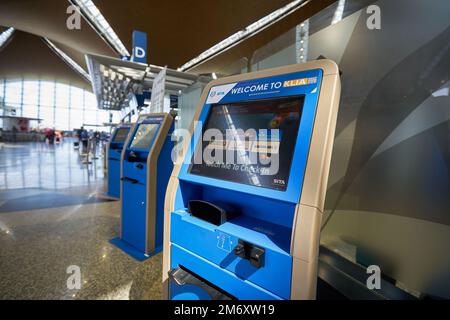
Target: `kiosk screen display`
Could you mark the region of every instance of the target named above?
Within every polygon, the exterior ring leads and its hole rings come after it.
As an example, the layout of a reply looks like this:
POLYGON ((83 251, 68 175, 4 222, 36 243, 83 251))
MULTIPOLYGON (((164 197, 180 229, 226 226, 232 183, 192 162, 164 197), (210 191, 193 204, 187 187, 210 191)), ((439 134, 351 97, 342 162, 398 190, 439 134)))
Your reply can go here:
POLYGON ((125 140, 129 131, 129 128, 119 128, 116 133, 114 137, 113 142, 122 142, 122 144, 125 140))
POLYGON ((156 132, 159 125, 160 124, 147 123, 144 123, 140 124, 134 136, 130 145, 130 148, 135 149, 148 149, 149 146, 156 132))
POLYGON ((196 153, 193 157, 189 169, 189 173, 198 175, 284 191, 287 189, 292 159, 295 147, 304 100, 304 96, 291 97, 212 105, 207 119, 203 127, 203 141, 201 147, 196 148, 196 153))

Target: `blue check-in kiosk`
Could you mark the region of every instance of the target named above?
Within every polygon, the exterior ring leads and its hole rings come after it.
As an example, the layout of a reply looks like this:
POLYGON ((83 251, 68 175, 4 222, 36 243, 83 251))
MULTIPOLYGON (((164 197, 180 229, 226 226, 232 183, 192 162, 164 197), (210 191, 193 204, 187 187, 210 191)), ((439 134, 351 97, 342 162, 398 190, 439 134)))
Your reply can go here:
POLYGON ((135 258, 141 261, 161 251, 163 242, 163 231, 164 201, 168 180, 173 167, 171 156, 173 144, 171 137, 174 128, 172 115, 164 113, 141 115, 131 131, 122 155, 121 198, 121 213, 120 236, 112 240, 114 244, 135 258))
POLYGON ((120 188, 121 156, 123 148, 129 132, 131 128, 132 124, 121 124, 116 127, 112 135, 107 147, 107 161, 108 159, 107 168, 107 188, 108 186, 107 195, 116 198, 120 198, 120 188))
POLYGON ((176 164, 170 179, 166 196, 165 238, 163 255, 163 281, 165 291, 169 299, 314 299, 317 276, 317 264, 320 230, 340 94, 340 82, 338 68, 334 62, 325 59, 297 65, 288 66, 214 80, 204 90, 193 124, 191 137, 185 143, 181 162, 176 164))

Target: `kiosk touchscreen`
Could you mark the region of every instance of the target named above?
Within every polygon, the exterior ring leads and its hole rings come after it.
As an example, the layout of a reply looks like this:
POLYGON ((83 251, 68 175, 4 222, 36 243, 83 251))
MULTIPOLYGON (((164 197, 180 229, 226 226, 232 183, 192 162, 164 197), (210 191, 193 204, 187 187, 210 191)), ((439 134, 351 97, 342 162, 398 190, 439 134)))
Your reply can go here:
POLYGON ((120 174, 121 168, 120 164, 122 151, 129 132, 131 128, 132 124, 121 124, 115 128, 110 140, 107 148, 108 152, 108 156, 107 157, 108 161, 107 168, 108 168, 107 175, 107 184, 108 188, 107 195, 113 197, 120 198, 120 174))
POLYGON ((215 80, 205 88, 191 129, 191 139, 187 139, 183 147, 183 162, 175 165, 166 193, 163 262, 163 280, 165 292, 170 299, 315 299, 319 237, 340 94, 340 79, 337 65, 329 60, 319 60, 302 64, 277 68, 215 80))
POLYGON ((122 154, 121 201, 121 214, 120 237, 112 240, 114 244, 138 260, 143 260, 162 250, 163 236, 164 200, 169 177, 173 167, 171 156, 173 144, 171 137, 173 130, 173 119, 171 115, 163 113, 151 114, 141 115, 131 131, 122 154))

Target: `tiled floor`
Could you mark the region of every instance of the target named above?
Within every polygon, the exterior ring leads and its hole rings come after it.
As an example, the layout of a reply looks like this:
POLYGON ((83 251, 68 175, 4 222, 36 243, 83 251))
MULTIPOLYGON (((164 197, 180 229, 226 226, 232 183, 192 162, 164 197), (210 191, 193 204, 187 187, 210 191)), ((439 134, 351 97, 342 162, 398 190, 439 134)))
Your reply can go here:
POLYGON ((74 150, 70 141, 54 146, 33 143, 1 145, 0 153, 0 299, 161 299, 161 253, 143 262, 138 262, 109 243, 110 239, 118 235, 119 219, 119 202, 104 197, 103 158, 97 159, 90 165, 84 165, 78 151, 74 150), (79 267, 81 272, 81 289, 69 289, 67 283, 71 279, 70 266, 79 267))

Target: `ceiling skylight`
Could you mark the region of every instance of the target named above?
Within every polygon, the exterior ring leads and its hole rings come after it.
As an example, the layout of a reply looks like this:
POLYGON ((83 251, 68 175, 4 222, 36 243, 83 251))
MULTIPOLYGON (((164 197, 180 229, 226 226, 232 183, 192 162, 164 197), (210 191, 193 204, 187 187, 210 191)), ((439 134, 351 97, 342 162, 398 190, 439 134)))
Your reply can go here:
POLYGON ((245 38, 252 36, 256 34, 280 19, 301 7, 310 0, 296 0, 289 3, 281 8, 274 11, 268 15, 251 24, 244 29, 237 32, 208 49, 193 59, 189 61, 179 68, 177 69, 180 71, 185 71, 196 65, 209 59, 226 49, 228 49, 237 44, 245 38))
POLYGON ((0 34, 0 48, 7 42, 12 35, 14 31, 14 28, 11 27, 9 28, 0 34))
POLYGON ((89 22, 112 47, 116 51, 123 57, 126 56, 130 56, 130 54, 122 42, 99 10, 91 0, 69 0, 72 4, 80 8, 81 13, 89 22))

